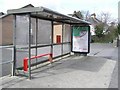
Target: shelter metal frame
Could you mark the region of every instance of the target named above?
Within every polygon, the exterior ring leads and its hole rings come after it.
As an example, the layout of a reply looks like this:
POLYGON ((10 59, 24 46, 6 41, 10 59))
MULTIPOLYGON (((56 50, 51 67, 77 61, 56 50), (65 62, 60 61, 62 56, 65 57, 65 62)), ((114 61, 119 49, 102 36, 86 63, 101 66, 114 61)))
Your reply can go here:
MULTIPOLYGON (((19 15, 28 15, 29 19, 29 41, 27 49, 29 50, 29 56, 28 54, 29 59, 28 62, 29 60, 28 69, 29 67, 28 71, 29 69, 28 75, 29 73, 28 78, 31 79, 31 59, 30 61, 31 55, 31 49, 34 48, 35 48, 36 54, 37 56, 37 48, 42 47, 51 46, 51 51, 49 52, 53 53, 53 46, 56 45, 62 45, 61 50, 61 55, 63 55, 63 45, 66 44, 72 45, 71 44, 71 42, 67 41, 69 42, 63 42, 63 25, 65 24, 69 24, 71 28, 72 24, 73 25, 88 26, 90 23, 86 21, 79 19, 66 15, 56 12, 44 7, 32 7, 28 8, 22 8, 18 9, 8 10, 8 14, 14 15, 14 22, 13 29, 14 27, 13 34, 13 39, 14 51, 14 55, 13 70, 13 76, 16 75, 16 71, 15 73, 16 69, 16 16, 19 15), (52 40, 51 38, 51 44, 45 45, 38 45, 38 36, 37 38, 38 33, 37 35, 38 29, 38 19, 46 20, 51 21, 51 26, 52 26, 51 30, 52 28, 51 33, 52 34, 51 36, 52 40), (58 44, 53 43, 54 34, 53 25, 54 27, 54 22, 57 22, 62 24, 62 43, 58 44), (35 46, 31 46, 31 37, 30 39, 31 35, 31 18, 35 18, 36 24, 35 42, 35 46)), ((65 54, 64 55, 69 54, 70 54, 70 52, 65 54)), ((37 63, 37 59, 36 57, 36 61, 37 63)))

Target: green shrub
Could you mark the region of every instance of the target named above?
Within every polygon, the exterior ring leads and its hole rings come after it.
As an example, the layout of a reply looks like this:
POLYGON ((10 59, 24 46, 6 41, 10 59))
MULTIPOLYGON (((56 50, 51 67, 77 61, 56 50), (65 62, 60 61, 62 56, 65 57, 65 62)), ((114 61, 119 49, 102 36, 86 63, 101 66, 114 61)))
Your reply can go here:
POLYGON ((91 37, 92 42, 97 43, 107 43, 111 42, 112 44, 113 40, 112 37, 109 35, 104 35, 101 37, 99 37, 95 35, 91 37))
POLYGON ((97 25, 96 24, 95 31, 96 36, 100 37, 99 38, 103 36, 104 25, 105 24, 101 23, 97 25))

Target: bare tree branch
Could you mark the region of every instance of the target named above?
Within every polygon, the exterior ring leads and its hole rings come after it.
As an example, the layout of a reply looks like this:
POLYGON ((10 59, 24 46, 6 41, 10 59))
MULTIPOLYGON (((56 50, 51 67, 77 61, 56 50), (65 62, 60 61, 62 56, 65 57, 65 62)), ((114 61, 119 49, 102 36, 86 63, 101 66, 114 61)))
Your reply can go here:
POLYGON ((102 12, 99 16, 98 18, 104 23, 106 24, 110 22, 111 14, 108 12, 102 12))

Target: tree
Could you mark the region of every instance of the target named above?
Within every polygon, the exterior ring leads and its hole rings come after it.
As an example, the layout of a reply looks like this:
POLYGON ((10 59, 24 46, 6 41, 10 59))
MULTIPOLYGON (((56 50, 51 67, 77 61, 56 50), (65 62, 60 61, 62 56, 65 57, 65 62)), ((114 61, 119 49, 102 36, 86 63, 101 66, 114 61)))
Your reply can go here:
POLYGON ((120 24, 119 22, 117 27, 118 31, 119 36, 120 34, 120 24))
POLYGON ((108 24, 110 20, 111 16, 110 18, 111 14, 108 12, 103 12, 99 15, 98 16, 98 17, 100 20, 101 21, 105 24, 108 24))
POLYGON ((97 25, 96 24, 95 31, 96 36, 100 37, 99 38, 103 36, 104 25, 105 24, 101 23, 97 25))

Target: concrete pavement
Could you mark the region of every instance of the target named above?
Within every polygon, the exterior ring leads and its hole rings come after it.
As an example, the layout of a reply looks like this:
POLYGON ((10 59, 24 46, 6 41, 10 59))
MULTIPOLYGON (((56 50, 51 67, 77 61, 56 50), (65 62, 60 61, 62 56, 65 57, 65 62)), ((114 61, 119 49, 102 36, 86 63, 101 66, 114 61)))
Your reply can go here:
POLYGON ((2 86, 5 88, 108 88, 111 80, 112 73, 114 69, 116 62, 117 61, 109 60, 104 58, 98 57, 89 56, 85 57, 77 56, 71 56, 71 57, 63 59, 63 60, 56 62, 51 65, 46 66, 42 68, 37 69, 33 71, 32 72, 32 80, 29 80, 24 77, 9 77, 1 79, 2 81, 2 86))
POLYGON ((44 67, 40 68, 37 69, 32 71, 32 80, 27 79, 26 77, 20 76, 13 76, 15 77, 8 76, 1 78, 0 79, 2 82, 1 86, 4 88, 117 88, 118 86, 118 65, 117 67, 118 59, 118 48, 115 47, 111 44, 91 44, 91 52, 87 57, 79 56, 72 56, 53 63, 52 65, 48 65, 44 67))
POLYGON ((113 72, 111 81, 109 87, 110 88, 118 88, 118 57, 120 53, 119 51, 118 53, 118 46, 117 48, 114 44, 108 43, 101 43, 103 44, 97 43, 92 43, 91 46, 91 53, 87 55, 90 55, 88 56, 100 57, 105 58, 116 61, 116 64, 113 72))

